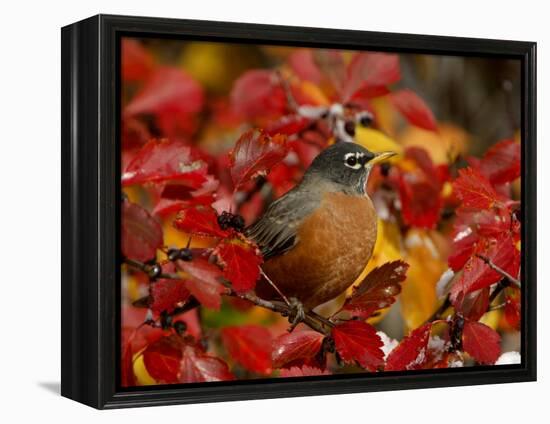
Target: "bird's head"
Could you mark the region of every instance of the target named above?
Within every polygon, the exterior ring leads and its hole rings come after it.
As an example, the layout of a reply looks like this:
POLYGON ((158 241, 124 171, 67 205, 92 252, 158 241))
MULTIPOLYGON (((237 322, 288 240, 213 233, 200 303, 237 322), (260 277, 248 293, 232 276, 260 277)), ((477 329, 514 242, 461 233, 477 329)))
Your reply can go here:
POLYGON ((364 194, 366 182, 373 166, 377 163, 397 154, 393 152, 374 153, 358 144, 349 142, 341 142, 332 145, 319 154, 314 160, 306 172, 305 178, 320 178, 343 187, 347 191, 358 194, 364 194))

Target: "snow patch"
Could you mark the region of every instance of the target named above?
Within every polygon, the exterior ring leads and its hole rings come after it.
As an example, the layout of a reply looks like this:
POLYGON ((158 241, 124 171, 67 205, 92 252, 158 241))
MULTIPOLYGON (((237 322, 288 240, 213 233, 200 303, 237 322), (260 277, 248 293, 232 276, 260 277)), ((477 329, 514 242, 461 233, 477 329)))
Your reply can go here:
POLYGON ((521 355, 519 352, 513 351, 509 351, 511 352, 506 352, 502 354, 501 355, 497 360, 494 365, 505 365, 520 364, 521 362, 521 355))
POLYGON ((382 342, 383 342, 383 346, 381 348, 384 354, 384 360, 386 360, 388 355, 399 343, 397 340, 393 339, 388 336, 382 331, 378 331, 377 334, 380 337, 382 342))

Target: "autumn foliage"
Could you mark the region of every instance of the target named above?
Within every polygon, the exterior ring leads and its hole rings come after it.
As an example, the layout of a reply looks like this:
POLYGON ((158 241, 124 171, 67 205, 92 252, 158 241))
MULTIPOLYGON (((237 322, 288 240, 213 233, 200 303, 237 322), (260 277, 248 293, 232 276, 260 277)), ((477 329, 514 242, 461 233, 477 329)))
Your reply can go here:
POLYGON ((273 53, 276 65, 233 70, 233 78, 225 89, 195 70, 190 58, 166 65, 155 55, 154 48, 135 39, 122 40, 122 77, 123 81, 121 207, 122 290, 121 381, 123 386, 221 381, 246 378, 316 376, 346 372, 398 371, 494 364, 502 352, 501 335, 521 329, 520 251, 521 227, 517 186, 520 175, 520 143, 513 138, 496 141, 479 157, 472 156, 463 142, 449 147, 448 158, 436 160, 435 147, 428 143, 421 146, 399 136, 399 128, 411 128, 438 142, 449 131, 449 125, 438 121, 428 102, 403 83, 399 54, 294 49, 273 53), (374 168, 367 187, 380 216, 376 249, 362 276, 346 294, 314 312, 289 333, 288 306, 257 297, 254 288, 261 277, 262 254, 242 230, 258 218, 269 204, 294 187, 318 152, 334 142, 358 142, 373 151, 393 150, 401 154, 391 162, 374 168), (400 316, 396 341, 381 331, 391 308, 400 316))

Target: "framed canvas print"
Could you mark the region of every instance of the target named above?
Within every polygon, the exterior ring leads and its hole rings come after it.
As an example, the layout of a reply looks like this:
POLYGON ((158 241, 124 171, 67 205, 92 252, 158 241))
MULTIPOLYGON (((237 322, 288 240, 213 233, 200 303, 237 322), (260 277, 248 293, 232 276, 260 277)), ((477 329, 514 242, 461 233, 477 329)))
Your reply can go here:
POLYGON ((536 379, 536 318, 535 43, 198 21, 98 15, 62 29, 62 395, 97 408, 108 408, 526 381, 536 379))

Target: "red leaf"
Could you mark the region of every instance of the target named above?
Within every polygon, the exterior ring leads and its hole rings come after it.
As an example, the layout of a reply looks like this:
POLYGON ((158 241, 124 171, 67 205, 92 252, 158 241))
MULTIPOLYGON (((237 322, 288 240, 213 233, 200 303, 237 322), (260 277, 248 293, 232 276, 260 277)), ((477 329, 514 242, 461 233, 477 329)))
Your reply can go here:
POLYGON ((217 246, 215 253, 218 257, 224 269, 224 277, 231 282, 234 289, 238 292, 244 292, 254 288, 260 275, 260 265, 263 261, 260 253, 255 247, 251 246, 237 240, 226 240, 217 246))
POLYGON ((296 49, 288 58, 288 62, 293 71, 300 79, 310 81, 316 84, 321 83, 323 77, 314 59, 311 49, 296 49))
POLYGON ((400 80, 401 76, 398 55, 382 53, 367 53, 363 52, 355 55, 349 65, 347 72, 347 79, 344 86, 341 99, 345 102, 350 100, 354 97, 361 97, 381 93, 385 94, 383 89, 388 85, 392 84, 400 80))
POLYGON ((163 337, 155 342, 147 346, 143 354, 143 358, 145 366, 150 376, 160 383, 170 384, 179 382, 180 363, 182 358, 182 339, 178 336, 172 335, 167 337, 163 337))
POLYGON ((234 376, 229 370, 226 363, 220 359, 203 353, 194 347, 188 345, 184 348, 180 365, 180 371, 179 382, 184 383, 211 382, 218 381, 227 381, 234 380, 234 376))
POLYGON ((124 109, 124 117, 133 116, 139 114, 178 115, 187 115, 196 113, 201 110, 204 100, 204 95, 201 86, 182 70, 177 68, 166 67, 162 67, 157 69, 144 86, 136 95, 124 109))
POLYGON ((464 351, 471 355, 476 361, 482 364, 494 364, 500 355, 500 336, 496 331, 485 325, 476 321, 467 320, 464 326, 462 338, 463 347, 464 351))
POLYGON ((506 320, 510 326, 517 330, 520 330, 521 318, 521 293, 519 289, 513 288, 511 287, 507 289, 508 293, 505 298, 505 302, 504 312, 506 320))
POLYGON ((346 300, 342 309, 359 313, 362 318, 366 319, 375 311, 389 306, 395 302, 395 298, 401 291, 401 287, 400 283, 404 281, 406 277, 406 273, 409 265, 402 261, 388 262, 379 267, 373 269, 353 290, 352 294, 346 300))
POLYGON ((277 75, 273 71, 267 70, 259 69, 257 70, 250 70, 241 75, 235 82, 230 95, 232 106, 236 112, 243 115, 247 118, 252 119, 265 116, 269 117, 283 115, 286 110, 286 95, 279 82, 277 75))
POLYGON ((425 102, 416 94, 413 91, 406 89, 394 92, 390 94, 390 101, 410 123, 418 127, 431 131, 437 131, 437 122, 432 112, 425 102))
POLYGON ((272 372, 271 355, 271 351, 272 341, 270 332, 263 327, 252 325, 235 327, 227 327, 223 328, 221 333, 223 342, 230 356, 237 362, 248 370, 259 374, 268 375, 272 372))
POLYGON ((272 359, 274 368, 279 368, 286 367, 300 360, 308 360, 313 358, 319 353, 324 337, 323 335, 315 331, 306 330, 304 331, 295 331, 291 333, 287 333, 280 336, 274 340, 273 345, 272 359))
POLYGON ((479 239, 479 236, 471 231, 471 229, 467 228, 458 233, 453 242, 452 254, 448 258, 448 264, 451 269, 456 272, 463 268, 463 267, 471 256, 474 250, 475 245, 479 239))
POLYGON ((288 369, 281 369, 280 373, 280 377, 298 377, 311 376, 326 375, 330 375, 330 372, 327 370, 322 370, 318 368, 305 365, 301 367, 292 367, 288 369))
POLYGON ((503 140, 493 146, 489 149, 481 160, 480 167, 483 173, 489 180, 493 184, 501 184, 513 181, 521 175, 521 145, 514 140, 503 140))
POLYGON ((121 245, 122 253, 125 257, 145 262, 152 259, 156 258, 156 250, 163 246, 163 237, 162 228, 146 210, 137 204, 125 200, 122 204, 121 245))
POLYGON ((427 323, 411 332, 409 336, 405 337, 390 353, 387 358, 385 370, 388 371, 411 370, 420 369, 424 364, 427 359, 427 353, 428 345, 432 323, 427 323))
POLYGON ((218 281, 222 276, 221 270, 215 265, 202 258, 195 258, 191 261, 177 261, 178 268, 188 274, 191 278, 185 281, 186 287, 197 300, 203 305, 208 308, 215 309, 219 309, 221 304, 221 295, 225 294, 228 290, 218 281))
POLYGON ((402 216, 405 223, 415 227, 433 229, 439 220, 443 202, 440 195, 440 188, 432 182, 424 179, 419 180, 417 175, 408 172, 399 174, 398 185, 402 216))
POLYGON ((265 174, 272 167, 279 162, 284 159, 288 152, 288 147, 286 143, 286 137, 281 135, 270 137, 263 132, 258 130, 250 130, 241 135, 230 155, 231 171, 231 176, 236 187, 240 186, 258 175, 265 174))
POLYGON ((464 207, 476 209, 489 209, 500 203, 501 198, 496 192, 489 181, 475 169, 471 167, 459 170, 459 177, 453 182, 453 188, 460 200, 462 200, 464 207))
POLYGON ((151 140, 141 148, 134 158, 129 164, 122 176, 122 185, 126 186, 135 184, 154 183, 170 180, 177 180, 180 184, 184 184, 192 188, 197 189, 206 181, 207 166, 205 162, 199 159, 195 159, 190 147, 179 142, 163 140, 151 140))
POLYGON ((376 329, 367 323, 359 321, 347 321, 332 328, 332 334, 335 344, 336 350, 344 361, 350 363, 357 362, 364 368, 370 371, 375 371, 383 365, 384 354, 381 348, 383 344, 380 338, 376 333, 376 329))
MULTIPOLYGON (((475 255, 479 254, 488 259, 495 265, 502 269, 512 276, 516 277, 519 273, 520 257, 520 253, 516 248, 513 240, 511 236, 507 234, 503 234, 500 238, 496 239, 486 240, 476 246, 475 255)), ((466 294, 482 288, 487 287, 503 278, 499 273, 491 268, 479 256, 472 256, 463 268, 463 272, 459 279, 454 283, 451 289, 451 299, 455 300, 460 292, 466 294)))
POLYGON ((270 136, 274 136, 277 134, 292 135, 297 133, 305 129, 310 125, 312 121, 310 119, 302 117, 298 115, 286 115, 277 120, 269 122, 265 127, 266 134, 270 136))
POLYGON ((140 81, 145 79, 151 72, 154 66, 153 57, 145 47, 137 40, 124 37, 121 42, 121 68, 122 78, 124 82, 140 81))
POLYGON ((177 307, 182 305, 189 298, 190 294, 184 281, 180 280, 166 279, 160 279, 151 284, 151 298, 152 296, 151 308, 155 313, 159 314, 164 311, 170 313, 177 307))
POLYGON ((457 298, 452 300, 453 305, 456 311, 461 313, 465 318, 477 321, 487 312, 489 305, 489 298, 490 290, 488 286, 484 288, 467 294, 460 293, 457 298))
POLYGON ((229 235, 229 231, 222 230, 219 225, 217 219, 217 215, 214 209, 207 207, 198 206, 184 209, 179 212, 173 224, 176 229, 189 233, 205 236, 207 236, 223 238, 229 235))

